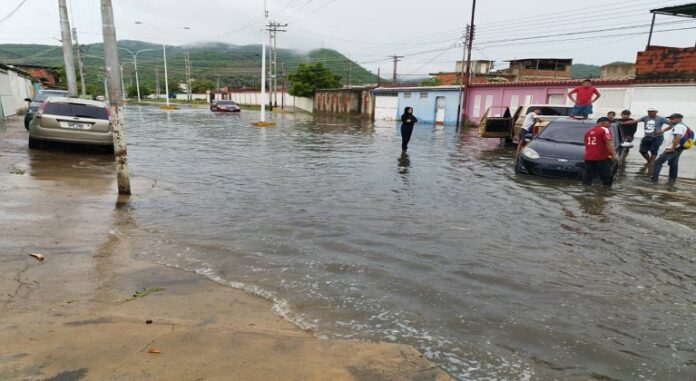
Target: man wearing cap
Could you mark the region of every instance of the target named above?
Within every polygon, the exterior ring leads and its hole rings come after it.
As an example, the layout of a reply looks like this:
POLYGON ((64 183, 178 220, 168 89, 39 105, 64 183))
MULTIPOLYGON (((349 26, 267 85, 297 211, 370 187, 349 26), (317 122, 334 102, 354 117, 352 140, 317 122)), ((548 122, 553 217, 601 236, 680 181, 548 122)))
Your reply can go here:
POLYGON ((633 119, 619 123, 619 125, 629 125, 632 123, 638 123, 642 122, 644 127, 645 135, 642 139, 640 144, 639 151, 646 161, 650 171, 657 156, 660 147, 663 143, 664 139, 661 133, 663 125, 667 123, 667 119, 661 116, 657 115, 658 111, 654 108, 647 109, 648 115, 644 116, 639 119, 633 119))
POLYGON ((585 170, 583 177, 583 183, 588 186, 592 184, 593 179, 598 175, 605 186, 611 186, 613 182, 613 175, 612 171, 613 165, 613 161, 618 159, 616 154, 610 129, 611 123, 607 117, 602 117, 597 120, 597 124, 586 132, 584 136, 585 154, 584 152, 585 170))
POLYGON ((673 140, 669 147, 655 160, 654 167, 652 174, 652 182, 657 183, 661 169, 664 163, 667 162, 670 168, 669 173, 669 180, 671 184, 677 180, 679 158, 683 150, 681 143, 682 137, 684 137, 688 130, 686 125, 682 122, 683 118, 683 114, 675 113, 668 117, 670 126, 663 131, 663 133, 672 129, 673 140))

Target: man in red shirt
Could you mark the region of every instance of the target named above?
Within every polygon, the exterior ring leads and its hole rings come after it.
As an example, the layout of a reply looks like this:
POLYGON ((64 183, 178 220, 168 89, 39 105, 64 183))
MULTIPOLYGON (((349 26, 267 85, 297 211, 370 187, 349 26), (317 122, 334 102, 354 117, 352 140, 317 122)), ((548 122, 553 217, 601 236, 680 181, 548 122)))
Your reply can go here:
POLYGON ((597 89, 591 85, 591 80, 587 79, 582 82, 582 85, 577 87, 570 91, 567 95, 575 104, 572 111, 572 115, 583 119, 587 119, 589 115, 593 113, 593 109, 592 104, 599 99, 601 95, 597 89))
POLYGON ((605 186, 611 186, 613 181, 612 170, 613 164, 613 160, 617 160, 617 158, 610 129, 611 123, 607 117, 602 117, 597 120, 597 124, 586 132, 584 136, 585 154, 584 152, 585 168, 583 183, 586 185, 591 185, 594 178, 598 175, 605 186))

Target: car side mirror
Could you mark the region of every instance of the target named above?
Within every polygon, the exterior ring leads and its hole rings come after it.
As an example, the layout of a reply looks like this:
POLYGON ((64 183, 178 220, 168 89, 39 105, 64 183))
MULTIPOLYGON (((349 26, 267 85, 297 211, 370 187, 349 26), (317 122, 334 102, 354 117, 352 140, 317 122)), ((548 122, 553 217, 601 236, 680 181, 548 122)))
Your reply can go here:
POLYGON ((30 98, 25 98, 24 101, 31 103, 32 101, 32 99, 30 98))

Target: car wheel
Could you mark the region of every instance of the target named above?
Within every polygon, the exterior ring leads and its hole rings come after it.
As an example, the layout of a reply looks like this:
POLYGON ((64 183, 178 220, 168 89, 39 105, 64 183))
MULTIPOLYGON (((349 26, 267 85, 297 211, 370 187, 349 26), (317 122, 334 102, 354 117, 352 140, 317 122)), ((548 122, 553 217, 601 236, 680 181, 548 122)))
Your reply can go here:
POLYGON ((40 148, 40 142, 30 136, 28 140, 28 148, 31 149, 36 149, 40 148))
POLYGON ((521 158, 516 159, 515 172, 517 174, 523 174, 527 173, 522 164, 521 158))

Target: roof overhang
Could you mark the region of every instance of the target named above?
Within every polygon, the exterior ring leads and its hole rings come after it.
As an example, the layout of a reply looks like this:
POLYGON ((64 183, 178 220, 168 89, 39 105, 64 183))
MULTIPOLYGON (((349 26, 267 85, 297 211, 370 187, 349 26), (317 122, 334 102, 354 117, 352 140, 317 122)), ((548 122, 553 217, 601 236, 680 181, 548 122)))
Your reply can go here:
POLYGON ((650 12, 654 14, 668 15, 673 16, 681 17, 696 18, 696 3, 692 3, 675 6, 665 7, 651 10, 650 12))

